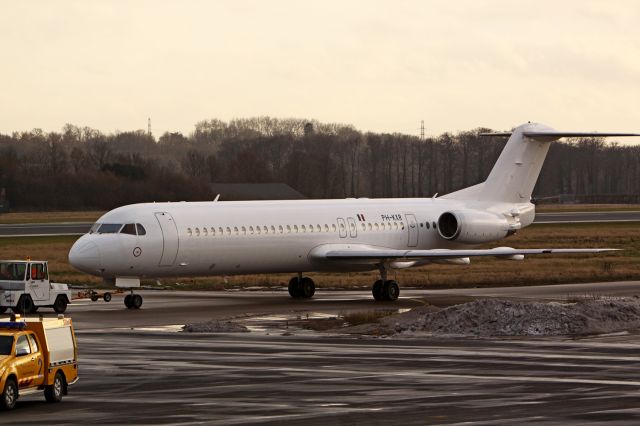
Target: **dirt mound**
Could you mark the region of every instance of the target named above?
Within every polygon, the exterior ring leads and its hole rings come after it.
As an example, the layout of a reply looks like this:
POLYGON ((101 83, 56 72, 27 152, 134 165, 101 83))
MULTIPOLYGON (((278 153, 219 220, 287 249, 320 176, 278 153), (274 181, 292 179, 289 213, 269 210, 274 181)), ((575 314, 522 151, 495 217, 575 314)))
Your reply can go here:
POLYGON ((187 332, 204 333, 214 332, 222 333, 249 332, 248 328, 242 325, 229 321, 219 321, 214 320, 206 322, 201 323, 189 324, 183 326, 183 331, 187 332))
POLYGON ((402 335, 420 334, 488 336, 532 336, 581 335, 605 333, 640 328, 640 300, 636 298, 622 299, 588 300, 575 303, 550 303, 504 300, 498 299, 481 299, 435 311, 427 310, 422 314, 410 313, 398 315, 381 321, 382 325, 402 335))

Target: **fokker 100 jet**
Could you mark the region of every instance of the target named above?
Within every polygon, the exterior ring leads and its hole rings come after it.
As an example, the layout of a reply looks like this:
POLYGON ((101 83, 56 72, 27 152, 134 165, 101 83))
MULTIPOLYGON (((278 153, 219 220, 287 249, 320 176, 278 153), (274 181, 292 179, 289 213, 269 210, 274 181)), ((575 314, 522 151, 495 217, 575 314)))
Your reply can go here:
POLYGON ((390 270, 436 263, 468 264, 471 257, 486 256, 521 261, 525 256, 547 253, 597 253, 610 250, 601 248, 579 249, 521 249, 505 247, 478 250, 478 245, 500 240, 531 224, 535 215, 535 207, 531 202, 531 195, 551 143, 563 137, 598 136, 640 136, 628 133, 558 132, 542 124, 526 123, 509 132, 495 135, 511 136, 485 182, 440 197, 391 199, 352 199, 273 201, 146 203, 123 206, 106 213, 72 247, 69 254, 70 263, 78 270, 101 277, 117 286, 132 289, 125 299, 126 308, 139 309, 143 298, 133 292, 143 278, 225 275, 263 273, 294 273, 287 287, 292 298, 312 298, 316 285, 305 273, 327 271, 379 271, 379 277, 372 286, 373 297, 379 301, 395 301, 399 295, 398 283, 387 278, 390 270))

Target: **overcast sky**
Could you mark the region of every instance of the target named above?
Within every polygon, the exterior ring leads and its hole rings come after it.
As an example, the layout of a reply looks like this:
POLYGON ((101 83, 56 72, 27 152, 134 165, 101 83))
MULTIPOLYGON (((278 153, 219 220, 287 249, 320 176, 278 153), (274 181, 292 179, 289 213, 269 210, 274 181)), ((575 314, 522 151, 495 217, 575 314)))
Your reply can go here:
POLYGON ((352 124, 362 131, 419 133, 420 119, 425 121, 427 135, 483 127, 506 130, 525 121, 539 121, 564 130, 640 131, 640 4, 637 0, 435 1, 329 1, 256 1, 24 1, 3 1, 0 5, 0 133, 36 128, 59 131, 65 123, 88 126, 107 132, 144 129, 150 116, 156 137, 166 130, 190 133, 197 121, 210 118, 228 119, 253 116, 292 117, 352 124))

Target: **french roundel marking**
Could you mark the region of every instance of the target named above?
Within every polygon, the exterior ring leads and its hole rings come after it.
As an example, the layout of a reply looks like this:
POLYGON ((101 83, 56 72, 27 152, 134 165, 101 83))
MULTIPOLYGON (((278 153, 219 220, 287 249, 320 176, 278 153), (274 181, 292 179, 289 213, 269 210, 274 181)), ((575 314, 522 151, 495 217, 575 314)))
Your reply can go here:
POLYGON ((142 251, 140 247, 137 247, 133 249, 133 253, 134 257, 138 257, 140 256, 142 251))

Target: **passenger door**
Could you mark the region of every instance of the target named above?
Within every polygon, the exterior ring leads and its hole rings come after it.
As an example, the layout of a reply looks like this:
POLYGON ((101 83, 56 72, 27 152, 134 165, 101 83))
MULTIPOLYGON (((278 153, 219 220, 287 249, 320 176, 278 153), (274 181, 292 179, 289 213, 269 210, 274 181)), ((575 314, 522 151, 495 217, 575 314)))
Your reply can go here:
POLYGON ((418 226, 416 218, 414 214, 406 214, 405 216, 407 220, 408 230, 408 247, 416 247, 418 242, 418 226))
POLYGON ((356 238, 357 236, 357 226, 354 218, 350 217, 348 217, 347 220, 349 225, 349 229, 350 237, 352 238, 356 238))
POLYGON ((163 249, 160 261, 158 266, 172 266, 174 263, 177 256, 179 245, 179 238, 176 224, 172 216, 166 212, 156 212, 155 215, 160 225, 163 239, 163 249))
POLYGON ((339 233, 340 238, 346 238, 347 236, 347 231, 345 221, 343 218, 337 218, 339 233))

